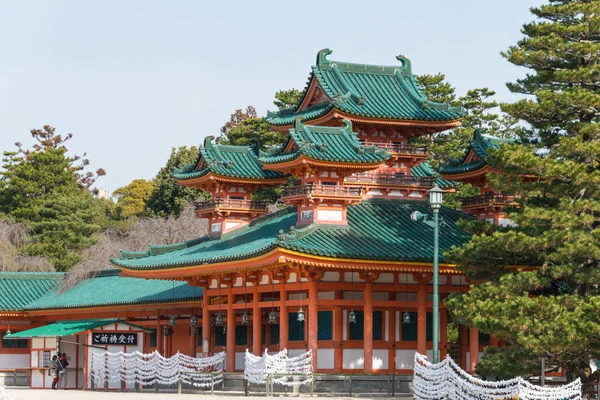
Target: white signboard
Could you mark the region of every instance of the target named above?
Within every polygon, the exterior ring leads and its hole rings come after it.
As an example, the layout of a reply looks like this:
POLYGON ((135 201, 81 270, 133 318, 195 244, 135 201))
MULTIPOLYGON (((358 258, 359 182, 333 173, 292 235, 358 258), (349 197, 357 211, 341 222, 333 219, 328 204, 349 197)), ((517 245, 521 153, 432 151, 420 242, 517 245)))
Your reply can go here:
POLYGON ((340 210, 319 210, 318 213, 318 220, 327 221, 342 221, 343 219, 343 212, 340 210))

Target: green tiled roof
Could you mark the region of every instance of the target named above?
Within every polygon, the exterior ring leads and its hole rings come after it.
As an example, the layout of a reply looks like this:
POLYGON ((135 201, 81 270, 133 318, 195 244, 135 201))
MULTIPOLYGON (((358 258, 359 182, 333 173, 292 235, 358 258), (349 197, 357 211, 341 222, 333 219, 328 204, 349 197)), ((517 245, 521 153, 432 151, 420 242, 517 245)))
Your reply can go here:
MULTIPOLYGON (((429 161, 424 161, 411 168, 411 176, 422 177, 432 177, 436 175, 435 171, 430 165, 429 161)), ((439 186, 444 189, 454 187, 459 183, 449 180, 444 180, 438 175, 436 178, 435 183, 439 186)))
POLYGON ((282 177, 282 173, 271 171, 264 171, 253 148, 245 146, 237 146, 221 145, 213 143, 214 136, 208 136, 204 142, 204 146, 200 147, 198 158, 195 165, 186 167, 182 169, 175 169, 173 177, 178 180, 187 180, 201 177, 211 172, 219 176, 252 179, 277 179, 282 177))
MULTIPOLYGON (((352 131, 352 122, 343 119, 343 127, 312 126, 302 124, 300 118, 296 118, 294 128, 290 128, 290 139, 293 143, 293 152, 277 152, 261 157, 260 161, 265 164, 273 164, 290 161, 303 155, 311 159, 323 161, 328 161, 342 163, 382 163, 391 157, 385 150, 372 146, 363 146, 357 138, 357 134, 352 131)), ((285 147, 289 147, 289 143, 285 147)))
POLYGON ((20 311, 29 303, 38 299, 43 296, 57 286, 60 282, 64 275, 63 273, 46 273, 42 272, 32 273, 10 272, 0 272, 0 311, 20 311))
POLYGON ((118 276, 119 270, 115 269, 101 271, 97 277, 89 278, 78 285, 59 294, 56 286, 53 290, 22 307, 26 310, 60 309, 69 308, 83 308, 88 307, 154 303, 168 303, 174 301, 200 300, 202 296, 202 289, 189 286, 187 282, 159 280, 150 280, 122 277, 118 276))
POLYGON ((147 330, 149 329, 134 325, 119 319, 84 319, 86 320, 60 321, 50 324, 15 333, 4 337, 8 339, 31 338, 56 337, 63 337, 83 332, 103 326, 117 323, 129 325, 143 330, 147 330))
POLYGON ((504 139, 485 134, 483 129, 476 129, 473 138, 469 142, 469 146, 466 150, 462 159, 443 166, 440 169, 440 173, 446 175, 460 174, 477 170, 482 168, 487 164, 486 159, 489 149, 497 149, 500 145, 516 143, 517 139, 504 139), (468 162, 465 162, 472 150, 475 154, 477 156, 468 162))
POLYGON ((451 121, 461 118, 466 113, 463 108, 428 101, 418 86, 416 78, 412 73, 410 60, 402 55, 396 58, 402 65, 388 66, 357 64, 327 60, 327 56, 333 52, 326 48, 318 53, 316 65, 312 67, 312 71, 303 98, 307 95, 307 89, 315 78, 327 97, 327 101, 304 110, 298 110, 300 103, 292 109, 267 114, 267 121, 273 125, 291 125, 296 117, 301 116, 305 122, 320 117, 334 108, 346 113, 362 117, 425 121, 451 121))
MULTIPOLYGON (((289 207, 263 218, 255 220, 248 226, 224 235, 220 238, 190 244, 183 247, 175 246, 173 251, 141 258, 124 258, 111 260, 114 264, 130 269, 150 270, 213 263, 254 257, 279 247, 309 254, 350 259, 365 259, 395 261, 416 261, 431 262, 433 251, 433 228, 425 224, 413 221, 410 216, 413 211, 432 213, 428 203, 419 201, 381 200, 371 200, 347 207, 348 226, 335 226, 314 224, 299 230, 289 230, 297 221, 297 207, 289 207), (280 234, 280 230, 290 231, 290 234, 280 234)), ((453 245, 459 246, 469 240, 469 235, 459 229, 456 223, 459 218, 473 218, 451 209, 442 208, 441 215, 446 223, 445 228, 441 230, 440 245, 440 260, 444 259, 442 253, 453 245)))

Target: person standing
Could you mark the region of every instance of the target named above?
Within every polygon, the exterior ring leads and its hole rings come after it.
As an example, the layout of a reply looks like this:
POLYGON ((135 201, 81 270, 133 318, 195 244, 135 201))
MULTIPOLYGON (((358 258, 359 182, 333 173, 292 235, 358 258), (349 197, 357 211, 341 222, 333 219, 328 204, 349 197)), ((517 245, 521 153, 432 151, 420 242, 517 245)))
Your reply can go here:
POLYGON ((57 355, 54 355, 51 362, 50 367, 49 373, 52 378, 53 378, 52 385, 52 390, 57 390, 57 386, 59 377, 60 366, 59 359, 60 353, 57 353, 57 355))
POLYGON ((67 368, 69 364, 67 360, 66 353, 62 353, 62 355, 59 360, 60 366, 61 366, 61 370, 59 372, 59 389, 61 389, 66 390, 67 382, 67 368))

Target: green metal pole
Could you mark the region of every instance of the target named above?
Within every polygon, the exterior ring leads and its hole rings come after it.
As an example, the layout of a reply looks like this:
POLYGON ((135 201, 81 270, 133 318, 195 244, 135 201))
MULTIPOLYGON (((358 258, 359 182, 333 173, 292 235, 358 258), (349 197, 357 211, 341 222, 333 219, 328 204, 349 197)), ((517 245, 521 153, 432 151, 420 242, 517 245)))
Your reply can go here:
POLYGON ((433 260, 434 264, 433 283, 433 357, 433 363, 436 364, 439 362, 439 209, 433 209, 434 217, 434 251, 433 260))

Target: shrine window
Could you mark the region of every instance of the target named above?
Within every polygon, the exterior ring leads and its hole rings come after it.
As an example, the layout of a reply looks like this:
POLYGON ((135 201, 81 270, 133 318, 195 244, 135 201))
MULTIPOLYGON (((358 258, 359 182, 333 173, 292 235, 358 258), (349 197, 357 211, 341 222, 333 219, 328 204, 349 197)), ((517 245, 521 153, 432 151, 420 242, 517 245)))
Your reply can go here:
POLYGON ((273 324, 269 326, 270 339, 269 342, 272 346, 273 345, 279 344, 280 326, 279 324, 273 324))
POLYGON ((238 345, 247 345, 248 343, 248 328, 245 324, 240 326, 236 326, 235 333, 235 344, 238 345))
MULTIPOLYGON (((361 311, 355 311, 356 319, 356 323, 349 323, 349 340, 364 340, 364 313, 361 311)), ((382 340, 383 334, 383 311, 373 311, 373 325, 372 340, 382 340)))
POLYGON ((246 199, 242 196, 230 196, 229 199, 232 200, 243 200, 246 199))
POLYGON ((305 327, 304 329, 305 321, 299 322, 297 319, 298 312, 289 312, 288 315, 288 341, 305 341, 305 327))
POLYGON ((215 338, 214 340, 215 346, 226 346, 226 331, 224 326, 219 326, 215 327, 215 338))
POLYGON ((336 186, 339 184, 336 182, 324 181, 323 180, 322 185, 327 186, 336 186))
POLYGON ((332 340, 332 329, 333 325, 332 316, 332 311, 318 311, 318 340, 332 340))
POLYGON ((149 347, 157 347, 157 331, 155 330, 153 330, 149 333, 148 338, 148 343, 149 347))
POLYGON ((5 349, 28 349, 29 347, 29 339, 5 339, 4 336, 8 333, 6 332, 2 332, 2 348, 5 349))
MULTIPOLYGON (((402 341, 417 341, 418 335, 417 312, 409 312, 410 319, 410 323, 406 324, 402 322, 402 341)), ((404 314, 402 313, 402 319, 404 314)))
POLYGON ((478 337, 479 345, 482 346, 488 346, 490 343, 490 335, 486 333, 483 333, 479 332, 478 337))
POLYGON ((197 346, 202 347, 203 345, 203 335, 202 328, 200 327, 198 328, 197 341, 197 346))

